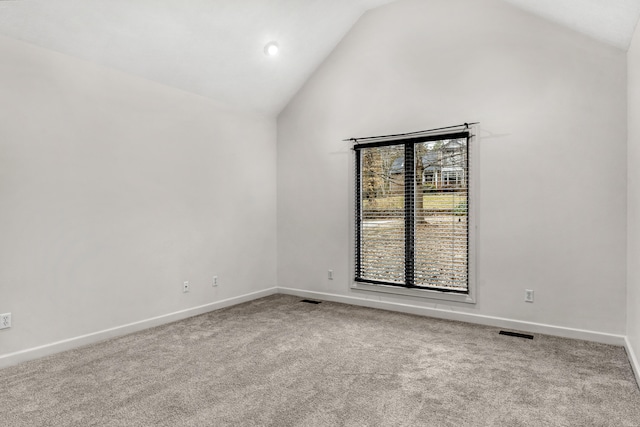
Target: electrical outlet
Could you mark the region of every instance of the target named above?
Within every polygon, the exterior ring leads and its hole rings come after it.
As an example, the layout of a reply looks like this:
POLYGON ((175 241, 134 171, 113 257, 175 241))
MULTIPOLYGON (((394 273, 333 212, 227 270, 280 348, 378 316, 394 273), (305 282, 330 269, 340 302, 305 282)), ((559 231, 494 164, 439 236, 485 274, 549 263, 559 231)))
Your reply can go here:
POLYGON ((218 276, 216 275, 217 276, 213 276, 212 283, 213 288, 218 286, 218 276))
POLYGON ((333 270, 328 270, 328 280, 333 280, 333 270))
POLYGON ((532 290, 527 289, 526 291, 525 289, 525 302, 533 302, 534 300, 534 291, 532 290))
POLYGON ((11 327, 11 313, 3 313, 5 314, 0 314, 0 329, 6 329, 11 327))
POLYGON ((183 293, 185 293, 189 292, 190 288, 190 284, 189 281, 185 281, 184 283, 183 281, 183 293))

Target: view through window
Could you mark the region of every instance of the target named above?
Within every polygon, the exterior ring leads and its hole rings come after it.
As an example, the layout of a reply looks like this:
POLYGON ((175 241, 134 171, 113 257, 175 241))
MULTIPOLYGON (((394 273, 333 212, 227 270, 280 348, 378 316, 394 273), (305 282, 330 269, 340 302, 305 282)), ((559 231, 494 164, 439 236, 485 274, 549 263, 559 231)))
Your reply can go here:
POLYGON ((462 293, 468 293, 469 257, 469 132, 454 133, 356 145, 356 253, 355 282, 462 293))

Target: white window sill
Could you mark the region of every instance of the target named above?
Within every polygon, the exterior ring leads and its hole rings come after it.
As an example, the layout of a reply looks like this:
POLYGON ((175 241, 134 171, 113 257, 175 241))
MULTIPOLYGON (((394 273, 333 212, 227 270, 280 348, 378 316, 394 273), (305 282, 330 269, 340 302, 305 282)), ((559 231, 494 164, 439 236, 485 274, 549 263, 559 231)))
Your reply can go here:
POLYGON ((406 288, 393 286, 372 284, 358 282, 354 282, 351 286, 351 289, 365 291, 377 292, 391 294, 415 297, 465 303, 475 304, 475 297, 471 294, 463 294, 447 292, 443 292, 427 289, 406 288))

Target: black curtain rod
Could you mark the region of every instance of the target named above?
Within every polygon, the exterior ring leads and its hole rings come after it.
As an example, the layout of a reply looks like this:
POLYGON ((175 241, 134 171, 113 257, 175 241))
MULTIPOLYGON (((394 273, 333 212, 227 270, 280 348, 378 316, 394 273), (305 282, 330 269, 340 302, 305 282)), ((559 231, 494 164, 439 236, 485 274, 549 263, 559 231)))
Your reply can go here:
POLYGON ((465 123, 458 125, 438 128, 425 130, 406 133, 386 135, 365 137, 344 139, 343 142, 351 142, 356 143, 360 141, 364 141, 368 140, 377 139, 393 138, 409 136, 416 135, 438 131, 458 128, 463 127, 468 130, 469 126, 479 124, 479 122, 474 122, 472 123, 465 123))

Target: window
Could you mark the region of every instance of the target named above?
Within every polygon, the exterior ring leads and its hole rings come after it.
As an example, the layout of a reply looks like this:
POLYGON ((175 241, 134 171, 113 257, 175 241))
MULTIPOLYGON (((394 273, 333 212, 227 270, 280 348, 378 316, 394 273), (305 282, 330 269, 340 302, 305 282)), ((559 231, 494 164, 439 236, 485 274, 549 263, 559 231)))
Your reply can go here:
POLYGON ((356 144, 354 148, 356 172, 355 245, 355 281, 354 288, 432 297, 440 298, 474 302, 470 297, 470 195, 469 176, 471 135, 466 128, 465 131, 356 144))

